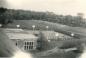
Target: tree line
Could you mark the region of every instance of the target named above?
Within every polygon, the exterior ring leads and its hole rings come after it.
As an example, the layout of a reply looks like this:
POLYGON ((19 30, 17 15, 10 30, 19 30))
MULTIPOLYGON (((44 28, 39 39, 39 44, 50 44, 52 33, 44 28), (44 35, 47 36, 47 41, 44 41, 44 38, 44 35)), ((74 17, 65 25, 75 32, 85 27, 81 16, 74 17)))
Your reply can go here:
POLYGON ((86 22, 85 24, 84 18, 83 18, 79 16, 75 16, 67 15, 63 16, 65 15, 59 15, 55 14, 52 12, 39 12, 27 10, 19 10, 9 9, 1 7, 0 10, 0 23, 5 25, 9 23, 11 23, 15 20, 38 20, 47 21, 51 22, 58 23, 70 26, 77 27, 86 27, 86 22))

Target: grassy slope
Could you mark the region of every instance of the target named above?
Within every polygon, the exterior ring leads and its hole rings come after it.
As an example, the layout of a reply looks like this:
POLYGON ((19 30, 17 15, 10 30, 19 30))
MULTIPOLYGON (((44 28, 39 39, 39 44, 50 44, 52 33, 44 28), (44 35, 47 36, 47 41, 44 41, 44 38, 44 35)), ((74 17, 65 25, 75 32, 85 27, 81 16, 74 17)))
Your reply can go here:
POLYGON ((13 25, 12 24, 8 24, 11 25, 13 26, 10 27, 17 27, 14 25, 18 24, 20 24, 22 28, 25 28, 32 29, 32 25, 36 25, 35 29, 40 29, 38 30, 42 29, 40 30, 46 30, 46 26, 49 26, 49 29, 52 30, 66 34, 68 31, 69 36, 71 33, 80 34, 75 36, 79 37, 78 36, 82 38, 82 37, 86 36, 86 29, 78 27, 70 27, 68 26, 55 23, 47 22, 47 21, 33 20, 18 20, 14 22, 13 25), (81 37, 81 35, 82 35, 82 36, 81 37))

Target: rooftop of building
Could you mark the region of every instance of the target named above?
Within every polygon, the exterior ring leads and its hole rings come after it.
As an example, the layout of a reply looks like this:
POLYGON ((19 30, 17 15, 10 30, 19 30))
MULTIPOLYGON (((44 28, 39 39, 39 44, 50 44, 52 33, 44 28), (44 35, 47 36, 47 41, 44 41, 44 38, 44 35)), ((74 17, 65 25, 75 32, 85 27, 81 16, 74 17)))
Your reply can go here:
POLYGON ((4 31, 9 38, 10 39, 30 39, 28 40, 33 39, 34 40, 38 38, 38 37, 33 34, 30 34, 21 29, 13 29, 9 28, 11 29, 7 28, 5 29, 4 30, 4 31))
POLYGON ((36 40, 38 37, 32 34, 28 34, 16 33, 7 33, 7 35, 9 38, 10 39, 28 39, 31 40, 29 39, 36 40))

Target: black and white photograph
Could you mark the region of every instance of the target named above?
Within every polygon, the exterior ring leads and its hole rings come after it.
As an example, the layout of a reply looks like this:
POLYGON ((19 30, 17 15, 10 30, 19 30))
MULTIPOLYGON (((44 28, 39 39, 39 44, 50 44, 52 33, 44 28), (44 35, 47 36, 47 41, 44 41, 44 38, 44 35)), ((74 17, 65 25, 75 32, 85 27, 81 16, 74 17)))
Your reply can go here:
POLYGON ((84 0, 0 0, 0 58, 35 58, 86 58, 86 1, 84 0))

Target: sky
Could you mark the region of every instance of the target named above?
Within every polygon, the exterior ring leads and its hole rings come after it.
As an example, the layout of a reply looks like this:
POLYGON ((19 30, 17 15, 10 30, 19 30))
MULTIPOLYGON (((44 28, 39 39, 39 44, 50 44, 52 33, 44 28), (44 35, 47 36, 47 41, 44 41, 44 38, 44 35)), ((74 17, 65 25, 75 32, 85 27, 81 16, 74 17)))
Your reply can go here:
MULTIPOLYGON (((86 16, 86 6, 85 8, 86 4, 86 0, 0 0, 4 3, 2 3, 2 6, 13 9, 20 9, 29 10, 38 11, 42 11, 46 12, 44 11, 54 12, 56 14, 69 15, 76 15, 78 13, 83 13, 85 18, 86 16), (3 1, 4 1, 5 2, 3 2, 3 1)), ((0 4, 1 4, 1 3, 0 2, 0 4)))

